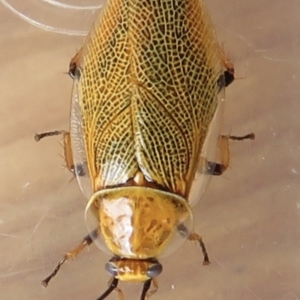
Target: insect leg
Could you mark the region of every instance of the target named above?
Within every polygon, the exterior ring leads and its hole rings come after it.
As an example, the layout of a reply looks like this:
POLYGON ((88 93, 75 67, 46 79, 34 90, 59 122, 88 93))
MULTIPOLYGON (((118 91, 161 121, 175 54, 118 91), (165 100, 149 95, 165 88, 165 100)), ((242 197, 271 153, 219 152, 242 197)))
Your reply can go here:
POLYGON ((210 263, 207 251, 204 243, 201 236, 196 233, 190 233, 188 237, 188 240, 193 241, 195 241, 199 243, 199 247, 200 246, 204 257, 203 264, 203 265, 207 265, 210 264, 210 263))
POLYGON ((184 224, 180 224, 177 226, 177 230, 180 235, 184 238, 186 238, 191 241, 195 241, 199 243, 199 247, 200 246, 204 257, 203 264, 203 265, 207 265, 210 264, 210 263, 207 251, 204 243, 201 237, 201 236, 196 233, 192 233, 188 231, 188 230, 184 224))
POLYGON ((158 289, 158 284, 156 278, 152 278, 144 282, 142 293, 140 299, 141 300, 148 300, 158 289), (151 291, 149 291, 152 282, 154 289, 151 291))
POLYGON ((115 290, 117 293, 118 291, 118 296, 119 300, 124 300, 124 296, 122 291, 118 288, 117 289, 118 281, 120 280, 116 279, 118 278, 112 277, 109 282, 108 284, 109 286, 107 290, 98 298, 95 300, 104 300, 111 292, 115 290))
POLYGON ((46 288, 48 285, 50 280, 54 277, 55 277, 58 272, 63 264, 70 259, 75 258, 85 247, 89 246, 98 235, 98 231, 96 228, 95 230, 85 237, 84 238, 80 244, 75 248, 69 252, 67 252, 64 256, 59 262, 51 274, 46 278, 42 281, 42 286, 43 284, 46 288))
MULTIPOLYGON (((147 293, 151 285, 152 279, 152 278, 144 282, 142 293, 141 295, 140 300, 145 300, 146 298, 147 293)), ((148 295, 147 298, 148 300, 148 295)))
POLYGON ((39 141, 44 138, 47 137, 59 135, 63 135, 63 141, 64 153, 64 157, 67 169, 75 175, 75 170, 71 145, 70 133, 66 131, 62 130, 57 130, 59 131, 54 131, 37 134, 36 133, 34 137, 36 141, 39 141))
POLYGON ((214 175, 221 175, 225 172, 229 165, 230 155, 229 144, 229 140, 233 140, 240 141, 244 140, 249 139, 253 140, 255 137, 254 133, 253 133, 242 136, 222 135, 220 138, 219 144, 220 154, 220 159, 221 163, 209 162, 208 160, 206 163, 206 173, 214 175))

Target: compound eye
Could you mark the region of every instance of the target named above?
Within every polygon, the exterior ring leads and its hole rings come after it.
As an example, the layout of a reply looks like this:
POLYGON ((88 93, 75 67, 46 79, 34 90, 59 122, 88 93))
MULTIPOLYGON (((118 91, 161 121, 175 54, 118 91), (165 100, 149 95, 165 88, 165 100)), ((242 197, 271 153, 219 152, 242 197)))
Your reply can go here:
POLYGON ((111 276, 116 277, 118 274, 118 269, 116 265, 112 262, 108 262, 107 264, 106 262, 105 269, 111 276))
POLYGON ((154 264, 148 268, 147 272, 147 276, 150 278, 153 278, 159 275, 162 271, 162 269, 163 269, 161 264, 160 263, 156 263, 154 264))

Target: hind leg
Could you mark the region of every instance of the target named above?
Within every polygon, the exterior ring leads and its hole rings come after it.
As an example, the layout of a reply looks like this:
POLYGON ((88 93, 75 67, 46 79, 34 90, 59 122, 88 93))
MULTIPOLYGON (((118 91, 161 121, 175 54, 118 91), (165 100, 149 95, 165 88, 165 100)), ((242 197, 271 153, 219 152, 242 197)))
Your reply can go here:
POLYGON ((46 137, 61 135, 63 136, 63 140, 64 156, 65 163, 68 170, 75 175, 75 170, 73 158, 72 150, 71 146, 70 133, 66 131, 62 130, 57 130, 59 131, 44 132, 46 133, 35 134, 34 138, 35 138, 36 141, 40 141, 42 139, 46 137))
POLYGON ((246 140, 248 139, 253 140, 255 137, 254 133, 252 133, 244 136, 240 136, 224 135, 221 136, 219 141, 220 159, 220 163, 212 162, 208 161, 204 161, 204 171, 203 173, 207 174, 216 175, 218 176, 223 174, 226 170, 228 168, 230 159, 229 140, 233 140, 238 141, 246 140))

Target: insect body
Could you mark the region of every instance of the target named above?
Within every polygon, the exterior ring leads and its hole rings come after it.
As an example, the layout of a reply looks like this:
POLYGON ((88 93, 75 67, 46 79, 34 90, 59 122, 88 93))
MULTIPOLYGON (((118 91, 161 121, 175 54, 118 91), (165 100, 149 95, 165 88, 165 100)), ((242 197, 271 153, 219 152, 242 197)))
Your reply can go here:
MULTIPOLYGON (((210 263, 200 236, 190 231, 192 215, 190 205, 198 200, 208 175, 223 173, 228 164, 228 154, 222 155, 220 165, 213 162, 220 140, 227 145, 229 137, 219 137, 219 127, 225 88, 233 79, 234 68, 225 63, 222 51, 217 42, 213 28, 203 2, 199 0, 108 0, 82 48, 71 62, 69 73, 74 79, 71 113, 70 133, 60 131, 65 137, 66 159, 70 168, 76 175, 84 195, 90 199, 86 211, 86 220, 92 234, 84 239, 82 243, 62 260, 52 274, 44 282, 45 286, 70 256, 74 256, 93 241, 102 249, 113 254, 113 258, 105 265, 112 278, 109 288, 99 299, 104 299, 117 286, 118 280, 145 282, 141 299, 148 297, 154 292, 148 292, 152 281, 157 289, 155 278, 163 270, 158 258, 175 249, 180 244, 173 240, 198 240, 204 254, 204 264, 210 263)), ((37 139, 44 137, 37 134, 37 139)))

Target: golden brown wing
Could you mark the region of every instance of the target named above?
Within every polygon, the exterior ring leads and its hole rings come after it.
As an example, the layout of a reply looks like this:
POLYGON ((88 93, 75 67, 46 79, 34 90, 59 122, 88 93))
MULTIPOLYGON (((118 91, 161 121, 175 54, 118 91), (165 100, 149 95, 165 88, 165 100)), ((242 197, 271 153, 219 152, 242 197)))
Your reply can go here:
POLYGON ((131 105, 131 87, 129 83, 129 71, 130 67, 129 56, 129 48, 127 24, 127 7, 120 1, 109 1, 102 10, 99 17, 82 50, 82 56, 80 66, 80 77, 78 81, 77 90, 81 115, 85 149, 88 167, 94 190, 107 186, 124 183, 137 172, 138 166, 135 157, 134 141, 132 128, 131 105))
POLYGON ((123 183, 134 176, 140 168, 147 179, 163 186, 172 191, 186 195, 195 174, 202 146, 218 103, 217 94, 220 88, 217 83, 222 71, 220 52, 209 18, 200 0, 164 0, 158 1, 136 0, 132 1, 110 0, 104 8, 82 50, 82 57, 80 61, 80 78, 75 86, 83 131, 83 140, 89 172, 92 178, 94 190, 123 183))
POLYGON ((136 142, 139 166, 147 178, 167 187, 171 190, 185 195, 193 179, 202 147, 210 124, 218 104, 217 95, 220 88, 217 83, 218 79, 222 72, 220 50, 208 15, 202 2, 197 0, 170 1, 152 1, 150 6, 150 1, 135 1, 135 5, 130 18, 130 44, 134 50, 131 69, 136 81, 133 91, 132 100, 134 124, 134 130, 137 138, 136 142))

